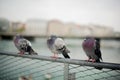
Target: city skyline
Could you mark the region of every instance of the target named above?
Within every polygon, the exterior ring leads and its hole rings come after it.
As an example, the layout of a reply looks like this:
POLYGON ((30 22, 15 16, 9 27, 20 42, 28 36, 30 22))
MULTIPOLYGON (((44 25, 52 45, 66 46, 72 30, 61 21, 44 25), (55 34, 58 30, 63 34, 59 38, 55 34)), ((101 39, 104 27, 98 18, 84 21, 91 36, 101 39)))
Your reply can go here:
POLYGON ((26 21, 27 19, 34 18, 40 19, 51 20, 56 19, 65 22, 73 22, 79 24, 96 24, 103 25, 114 28, 115 30, 120 32, 120 12, 120 1, 118 0, 83 0, 0 0, 0 17, 3 17, 13 21, 26 21))

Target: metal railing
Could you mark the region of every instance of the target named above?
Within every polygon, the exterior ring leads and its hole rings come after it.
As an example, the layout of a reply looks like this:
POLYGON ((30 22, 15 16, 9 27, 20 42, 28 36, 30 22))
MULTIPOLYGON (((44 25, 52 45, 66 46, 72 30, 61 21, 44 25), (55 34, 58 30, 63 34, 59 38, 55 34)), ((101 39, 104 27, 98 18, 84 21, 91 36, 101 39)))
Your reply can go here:
POLYGON ((81 79, 85 80, 89 79, 90 80, 100 80, 104 79, 106 80, 111 78, 113 80, 120 80, 120 64, 112 63, 108 63, 104 62, 98 63, 86 62, 85 60, 69 59, 60 58, 56 59, 47 56, 35 55, 19 55, 15 53, 11 52, 0 52, 0 80, 15 80, 22 76, 27 76, 32 75, 32 80, 83 80, 81 79), (93 67, 100 67, 104 68, 102 70, 98 70, 93 67))

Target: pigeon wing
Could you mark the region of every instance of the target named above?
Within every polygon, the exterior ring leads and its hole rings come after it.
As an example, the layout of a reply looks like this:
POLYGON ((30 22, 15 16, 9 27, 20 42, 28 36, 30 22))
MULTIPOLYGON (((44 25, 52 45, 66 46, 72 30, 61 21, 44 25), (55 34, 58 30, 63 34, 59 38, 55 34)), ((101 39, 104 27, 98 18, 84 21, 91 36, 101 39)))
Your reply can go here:
POLYGON ((95 53, 95 54, 98 58, 102 60, 102 55, 100 49, 100 43, 96 40, 95 53))
POLYGON ((55 46, 57 50, 63 48, 64 45, 65 47, 65 42, 62 40, 64 39, 58 38, 55 40, 55 46))
POLYGON ((18 44, 19 49, 22 50, 26 50, 27 46, 32 44, 27 40, 23 38, 24 39, 19 39, 18 44))

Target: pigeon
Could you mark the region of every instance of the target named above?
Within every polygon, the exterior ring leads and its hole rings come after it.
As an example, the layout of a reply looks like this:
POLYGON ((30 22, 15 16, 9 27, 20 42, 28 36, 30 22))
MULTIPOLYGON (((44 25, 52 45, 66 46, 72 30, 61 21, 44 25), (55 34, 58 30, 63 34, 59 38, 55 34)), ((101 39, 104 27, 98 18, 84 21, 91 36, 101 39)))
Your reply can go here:
MULTIPOLYGON (((102 62, 99 60, 102 60, 102 57, 100 49, 100 43, 99 39, 96 39, 92 37, 85 37, 87 38, 83 41, 82 45, 83 49, 88 57, 88 60, 86 61, 98 62, 102 62)), ((95 68, 100 70, 103 68, 99 67, 95 67, 95 68)))
POLYGON ((57 56, 55 55, 62 54, 65 58, 69 58, 71 57, 67 54, 71 52, 68 50, 64 41, 62 38, 55 36, 57 35, 52 35, 48 38, 50 39, 47 39, 47 45, 49 49, 50 49, 53 54, 54 52, 54 56, 52 57, 57 58, 57 56))
POLYGON ((27 53, 28 51, 29 55, 34 55, 32 54, 37 55, 37 53, 32 49, 32 45, 31 45, 30 41, 26 40, 28 39, 22 38, 24 37, 18 34, 15 36, 14 37, 13 41, 16 47, 20 52, 19 54, 23 55, 23 53, 24 55, 26 51, 27 53))

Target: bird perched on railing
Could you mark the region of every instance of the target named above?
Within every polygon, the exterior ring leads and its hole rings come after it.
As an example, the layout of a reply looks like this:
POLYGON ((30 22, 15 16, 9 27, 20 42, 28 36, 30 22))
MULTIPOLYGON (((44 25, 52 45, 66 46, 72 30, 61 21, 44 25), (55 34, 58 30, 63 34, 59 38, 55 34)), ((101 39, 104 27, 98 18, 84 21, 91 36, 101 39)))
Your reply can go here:
POLYGON ((30 41, 26 40, 28 39, 23 38, 23 36, 22 36, 18 34, 15 36, 14 37, 13 41, 16 47, 20 52, 19 54, 23 55, 24 54, 26 53, 24 52, 28 52, 30 56, 31 55, 37 55, 37 53, 32 49, 32 45, 31 45, 30 41))
POLYGON ((50 49, 53 54, 54 52, 54 56, 51 57, 56 58, 58 57, 58 54, 62 54, 65 58, 69 58, 71 57, 67 54, 71 52, 68 50, 64 41, 62 38, 58 37, 55 35, 51 35, 47 41, 47 45, 49 49, 50 49))
MULTIPOLYGON (((83 49, 88 57, 88 60, 86 61, 89 61, 92 62, 90 61, 95 62, 102 62, 99 60, 103 60, 102 59, 100 48, 100 41, 99 40, 92 37, 85 37, 87 38, 83 41, 82 45, 83 49)), ((99 67, 95 67, 95 68, 100 70, 103 68, 99 67)))

